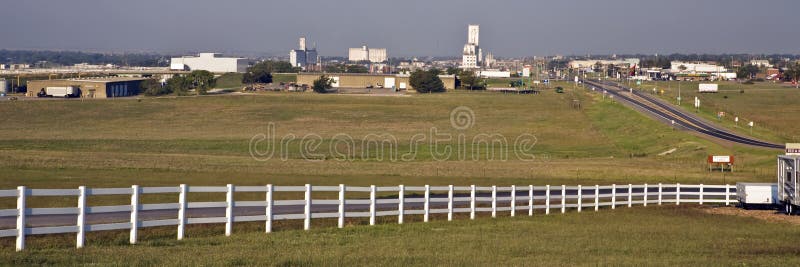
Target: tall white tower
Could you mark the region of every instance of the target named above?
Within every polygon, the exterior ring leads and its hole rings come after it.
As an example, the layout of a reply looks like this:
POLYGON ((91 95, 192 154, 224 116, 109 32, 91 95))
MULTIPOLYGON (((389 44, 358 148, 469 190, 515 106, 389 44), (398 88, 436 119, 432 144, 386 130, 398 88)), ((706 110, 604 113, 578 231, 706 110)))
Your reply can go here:
POLYGON ((480 26, 478 25, 469 25, 468 28, 468 44, 479 46, 479 38, 480 26))
POLYGON ((304 37, 300 37, 299 40, 299 50, 306 50, 306 38, 304 37))
POLYGON ((468 25, 468 38, 463 50, 462 61, 462 68, 467 69, 471 69, 478 68, 483 60, 482 51, 479 46, 479 32, 480 30, 479 25, 468 25))

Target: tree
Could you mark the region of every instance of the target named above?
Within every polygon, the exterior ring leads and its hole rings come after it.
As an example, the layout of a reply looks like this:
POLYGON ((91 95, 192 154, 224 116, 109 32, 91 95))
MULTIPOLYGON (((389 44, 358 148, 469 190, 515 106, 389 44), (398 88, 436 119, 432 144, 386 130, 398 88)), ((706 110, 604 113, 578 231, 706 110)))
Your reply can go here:
POLYGON ((409 80, 410 85, 418 92, 421 93, 444 92, 445 90, 444 85, 442 81, 438 76, 440 72, 438 69, 432 69, 427 71, 419 70, 413 72, 410 77, 409 80))
POLYGON ((289 64, 288 67, 291 68, 291 65, 287 62, 281 63, 277 63, 273 61, 264 61, 258 63, 253 66, 248 68, 246 73, 242 77, 242 83, 248 84, 259 83, 272 83, 272 73, 278 71, 276 72, 286 71, 287 65, 285 64, 289 64))
POLYGON ((800 88, 800 63, 796 63, 794 64, 790 64, 787 69, 784 73, 784 76, 788 77, 789 79, 795 83, 796 88, 800 88))
POLYGON ((158 81, 154 79, 148 79, 140 82, 140 89, 145 95, 149 96, 153 96, 164 95, 172 93, 168 87, 164 86, 158 81))
POLYGON ((324 75, 317 79, 313 81, 313 83, 312 90, 317 93, 328 93, 327 89, 328 90, 332 88, 333 81, 334 80, 324 75))
POLYGON ((191 85, 191 81, 185 77, 181 76, 175 76, 168 80, 166 86, 167 90, 178 95, 187 95, 191 85))
POLYGON ((682 65, 678 66, 678 69, 682 72, 688 69, 685 65, 682 65))
POLYGON ((258 72, 275 73, 297 73, 302 69, 297 67, 292 67, 291 63, 284 61, 276 61, 266 60, 268 61, 263 61, 256 64, 249 68, 248 67, 248 72, 252 72, 254 73, 258 72))
POLYGON ((460 75, 461 71, 459 68, 453 67, 448 67, 446 70, 447 75, 460 75))
POLYGON ((365 66, 361 65, 347 65, 346 68, 345 72, 348 73, 367 73, 369 72, 367 68, 365 66))
POLYGON ((737 78, 746 79, 751 79, 759 72, 759 68, 758 67, 751 64, 747 64, 749 65, 742 66, 738 68, 736 72, 737 74, 737 78))
POLYGON ((325 72, 330 73, 344 73, 346 68, 344 65, 338 64, 331 64, 325 66, 325 72))
POLYGON ((461 83, 462 88, 467 88, 471 90, 479 89, 480 90, 485 89, 484 85, 483 87, 484 80, 476 76, 474 72, 469 70, 465 70, 458 73, 458 78, 461 83))
POLYGON ((214 76, 211 72, 204 70, 194 70, 187 76, 187 80, 192 84, 190 86, 195 89, 198 95, 206 93, 208 89, 214 86, 214 76))

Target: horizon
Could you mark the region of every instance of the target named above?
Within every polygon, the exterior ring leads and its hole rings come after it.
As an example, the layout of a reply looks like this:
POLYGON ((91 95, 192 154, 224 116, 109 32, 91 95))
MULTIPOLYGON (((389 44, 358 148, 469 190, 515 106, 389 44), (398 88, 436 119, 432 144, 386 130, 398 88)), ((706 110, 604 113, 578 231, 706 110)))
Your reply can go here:
POLYGON ((471 0, 454 5, 448 2, 427 3, 420 0, 410 0, 401 5, 385 2, 367 2, 358 0, 262 3, 248 0, 222 5, 214 1, 204 0, 195 1, 177 0, 165 5, 152 0, 145 0, 134 3, 86 0, 65 2, 29 1, 8 3, 0 12, 0 17, 23 23, 0 29, 0 35, 13 37, 0 39, 0 49, 129 53, 182 54, 202 51, 282 57, 297 46, 297 38, 306 36, 310 45, 316 44, 322 57, 345 57, 349 47, 357 47, 363 44, 378 48, 387 48, 389 57, 459 57, 467 36, 467 24, 481 24, 481 48, 502 58, 556 55, 597 55, 742 54, 757 55, 780 54, 800 55, 800 37, 794 33, 792 7, 800 7, 800 3, 784 0, 773 0, 766 4, 740 0, 732 1, 716 0, 697 3, 686 0, 631 5, 621 0, 598 3, 591 1, 575 0, 564 3, 540 3, 510 0, 490 6, 471 0), (186 18, 205 17, 209 19, 186 22, 186 18), (440 16, 444 12, 453 12, 462 16, 440 16), (64 14, 70 14, 69 19, 65 21, 64 14))

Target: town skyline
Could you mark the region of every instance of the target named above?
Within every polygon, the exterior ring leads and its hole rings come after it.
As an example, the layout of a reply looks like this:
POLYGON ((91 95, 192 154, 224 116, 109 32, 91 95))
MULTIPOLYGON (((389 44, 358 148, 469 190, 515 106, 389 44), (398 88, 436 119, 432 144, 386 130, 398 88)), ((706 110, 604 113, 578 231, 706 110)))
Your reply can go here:
POLYGON ((0 29, 0 35, 12 37, 0 39, 0 47, 7 49, 68 50, 105 52, 133 52, 182 53, 192 51, 209 51, 226 53, 247 52, 278 56, 295 47, 297 38, 305 35, 311 44, 316 44, 321 56, 346 56, 348 48, 367 43, 371 46, 387 48, 394 57, 424 56, 459 57, 466 39, 464 28, 470 24, 481 24, 483 38, 482 47, 489 47, 497 57, 543 56, 547 55, 712 53, 717 54, 800 54, 800 49, 795 45, 800 39, 793 31, 792 12, 799 3, 777 0, 764 4, 741 1, 705 1, 701 3, 674 1, 667 3, 638 3, 632 6, 621 1, 604 2, 570 1, 566 3, 545 3, 510 1, 491 6, 475 1, 468 1, 455 6, 450 3, 428 3, 412 0, 402 5, 378 2, 366 4, 362 1, 348 0, 334 3, 313 2, 301 4, 288 2, 266 3, 243 1, 239 5, 208 8, 219 5, 212 1, 172 2, 168 5, 151 5, 149 0, 134 3, 95 1, 84 1, 67 3, 39 1, 13 2, 0 11, 0 16, 20 23, 0 29), (75 23, 61 23, 64 14, 72 14, 75 23), (304 12, 300 19, 281 10, 295 10, 304 12), (442 17, 441 12, 455 12, 462 15, 442 17), (208 20, 185 20, 193 17, 208 17, 208 20), (37 12, 36 21, 28 16, 37 12), (92 10, 104 11, 92 15, 92 10))

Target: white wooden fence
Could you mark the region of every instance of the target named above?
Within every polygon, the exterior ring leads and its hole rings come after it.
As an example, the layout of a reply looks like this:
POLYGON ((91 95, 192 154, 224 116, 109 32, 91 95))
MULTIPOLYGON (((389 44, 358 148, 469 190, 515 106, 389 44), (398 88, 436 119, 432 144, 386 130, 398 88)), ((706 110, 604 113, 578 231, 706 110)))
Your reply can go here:
POLYGON ((423 221, 428 222, 431 214, 447 214, 447 219, 452 221, 454 213, 468 213, 473 220, 477 213, 490 213, 493 218, 500 212, 507 212, 511 216, 516 216, 520 210, 527 211, 527 216, 533 216, 536 209, 548 215, 553 209, 564 213, 568 208, 579 212, 587 208, 597 211, 602 207, 614 209, 620 205, 630 207, 634 205, 695 203, 700 204, 715 203, 729 205, 735 201, 735 185, 703 185, 659 184, 655 185, 565 186, 484 187, 476 186, 371 186, 367 187, 349 186, 272 186, 229 186, 140 187, 135 185, 129 188, 89 188, 82 186, 77 189, 31 189, 21 186, 14 190, 0 190, 0 198, 16 197, 17 209, 0 209, 0 217, 16 218, 16 229, 0 229, 0 237, 16 237, 16 251, 25 249, 25 236, 65 233, 76 233, 76 247, 84 247, 86 232, 130 229, 130 244, 136 244, 139 229, 160 226, 177 226, 177 239, 184 239, 186 225, 224 223, 226 237, 232 234, 234 222, 264 221, 266 232, 272 232, 272 223, 277 220, 303 220, 304 229, 310 229, 312 219, 325 218, 338 218, 338 228, 344 227, 345 218, 369 218, 369 224, 374 225, 378 216, 397 216, 397 223, 402 224, 406 215, 423 215, 423 221), (49 197, 54 196, 77 197, 77 207, 57 208, 27 208, 26 203, 27 197, 49 197), (26 216, 71 215, 75 217, 75 225, 60 226, 30 227, 26 216), (108 195, 130 195, 130 205, 104 206, 87 206, 87 197, 108 195), (87 224, 87 214, 129 213, 130 217, 113 223, 87 224), (141 197, 148 194, 177 194, 178 203, 140 204, 141 197), (188 193, 225 193, 225 202, 187 202, 188 193), (187 210, 198 208, 216 208, 225 210, 225 217, 187 217, 187 210), (148 211, 177 212, 177 218, 149 220, 140 219, 140 213, 148 211), (264 201, 234 201, 234 193, 265 193, 264 201), (279 192, 303 192, 305 197, 301 200, 275 200, 274 195, 279 192), (263 207, 263 213, 256 215, 234 215, 234 207, 263 207), (338 199, 312 199, 313 192, 338 192, 338 199), (369 198, 345 199, 348 192, 359 192, 363 195, 369 193, 369 198), (294 207, 298 210, 301 205, 302 214, 286 208, 287 213, 275 212, 282 207, 294 207), (397 196, 377 198, 379 194, 395 193, 397 196), (409 193, 423 193, 421 197, 409 193), (319 208, 328 205, 328 211, 319 208), (313 212, 314 207, 321 211, 313 212))

